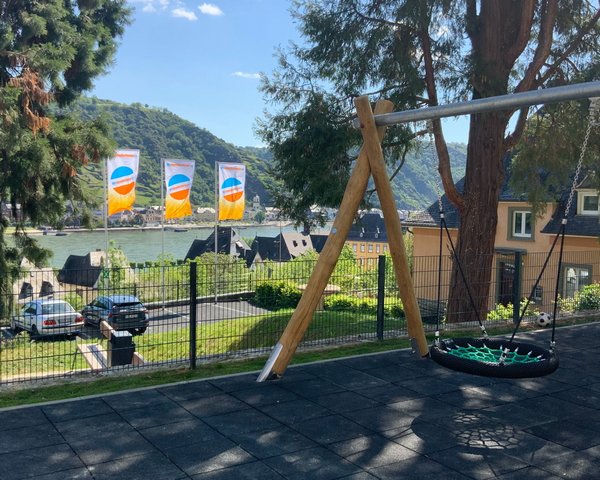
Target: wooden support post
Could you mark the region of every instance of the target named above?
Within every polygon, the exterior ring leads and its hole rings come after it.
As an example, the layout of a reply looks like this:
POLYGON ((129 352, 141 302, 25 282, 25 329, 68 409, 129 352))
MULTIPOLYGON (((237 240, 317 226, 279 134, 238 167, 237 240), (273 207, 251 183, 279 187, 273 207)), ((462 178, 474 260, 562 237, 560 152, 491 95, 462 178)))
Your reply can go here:
MULTIPOLYGON (((369 162, 365 149, 361 148, 357 162, 346 187, 344 195, 330 233, 309 280, 306 288, 285 330, 258 378, 258 382, 266 380, 273 375, 281 376, 285 371, 291 359, 310 324, 317 306, 337 262, 359 206, 364 196, 370 174, 369 162)), ((388 113, 393 110, 393 104, 386 100, 379 100, 374 111, 378 114, 388 113)), ((377 128, 377 134, 381 142, 385 134, 385 127, 377 128)))
POLYGON ((354 100, 360 124, 361 131, 363 138, 363 151, 366 151, 382 210, 395 272, 396 279, 407 320, 407 326, 409 337, 415 339, 420 356, 428 356, 428 348, 420 313, 414 290, 402 233, 402 227, 388 176, 375 122, 368 97, 362 96, 354 100))

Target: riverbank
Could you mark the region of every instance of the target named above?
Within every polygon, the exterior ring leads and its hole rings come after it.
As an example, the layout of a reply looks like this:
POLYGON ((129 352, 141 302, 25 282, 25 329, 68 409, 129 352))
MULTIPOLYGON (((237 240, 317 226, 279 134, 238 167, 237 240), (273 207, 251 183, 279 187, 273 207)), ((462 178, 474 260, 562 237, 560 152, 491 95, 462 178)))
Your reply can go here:
MULTIPOLYGON (((26 233, 31 236, 56 235, 75 233, 105 232, 103 227, 93 229, 85 228, 66 228, 62 230, 53 229, 48 227, 41 229, 27 228, 26 233)), ((222 227, 245 228, 274 227, 288 227, 292 225, 292 221, 267 221, 262 223, 250 222, 233 222, 221 223, 218 225, 222 227)), ((168 224, 164 226, 165 231, 188 230, 214 228, 214 223, 206 222, 208 223, 194 223, 168 224)), ((108 232, 117 232, 162 231, 162 225, 158 224, 152 224, 141 226, 109 227, 108 232)), ((7 234, 14 234, 14 228, 10 226, 7 230, 7 234)))

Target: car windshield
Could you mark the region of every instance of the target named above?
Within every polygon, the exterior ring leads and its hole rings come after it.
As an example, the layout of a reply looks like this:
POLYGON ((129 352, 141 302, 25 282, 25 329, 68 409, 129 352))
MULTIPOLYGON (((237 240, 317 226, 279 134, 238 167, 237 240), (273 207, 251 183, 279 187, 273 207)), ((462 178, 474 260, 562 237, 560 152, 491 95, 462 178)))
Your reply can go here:
POLYGON ((42 314, 47 315, 53 314, 57 314, 70 313, 75 311, 70 304, 62 302, 56 303, 50 303, 42 305, 42 314))
POLYGON ((144 309, 143 305, 139 302, 130 302, 128 303, 122 303, 116 304, 115 303, 114 308, 120 310, 139 310, 144 309))

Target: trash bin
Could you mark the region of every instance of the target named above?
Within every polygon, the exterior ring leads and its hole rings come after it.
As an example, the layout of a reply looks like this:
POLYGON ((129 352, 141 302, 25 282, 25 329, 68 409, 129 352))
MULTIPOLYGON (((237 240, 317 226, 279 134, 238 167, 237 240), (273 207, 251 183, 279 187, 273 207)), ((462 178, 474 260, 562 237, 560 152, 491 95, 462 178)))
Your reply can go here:
POLYGON ((109 367, 123 365, 130 365, 132 362, 133 356, 135 349, 135 345, 132 334, 126 331, 114 331, 109 339, 107 357, 109 367))

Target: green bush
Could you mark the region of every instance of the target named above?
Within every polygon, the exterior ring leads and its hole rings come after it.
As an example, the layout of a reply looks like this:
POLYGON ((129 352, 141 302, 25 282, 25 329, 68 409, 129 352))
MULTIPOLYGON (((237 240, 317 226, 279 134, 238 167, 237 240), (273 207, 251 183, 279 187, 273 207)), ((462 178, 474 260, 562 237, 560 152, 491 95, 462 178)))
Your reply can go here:
MULTIPOLYGON (((512 320, 513 316, 513 303, 508 303, 505 305, 501 304, 497 304, 493 310, 489 311, 487 315, 487 320, 512 320)), ((524 317, 528 317, 535 316, 539 315, 540 311, 534 308, 533 303, 529 303, 528 307, 523 316, 524 317)), ((526 303, 526 299, 522 299, 520 305, 520 312, 522 315, 526 303)))
POLYGON ((285 308, 295 308, 301 297, 301 292, 295 284, 290 283, 283 281, 270 281, 261 283, 256 287, 255 294, 252 300, 253 304, 261 308, 272 310, 277 310, 285 308))
MULTIPOLYGON (((364 298, 359 298, 342 294, 335 294, 325 298, 324 303, 325 310, 340 311, 349 311, 355 313, 363 313, 376 315, 377 311, 377 299, 368 297, 364 298)), ((384 314, 395 318, 404 317, 404 312, 402 304, 397 298, 385 300, 384 314)))
POLYGON ((80 311, 83 308, 84 304, 82 297, 76 293, 72 292, 64 295, 64 300, 68 302, 76 311, 80 311))
POLYGON ((581 291, 576 294, 576 310, 600 310, 600 282, 595 284, 587 285, 581 291))

